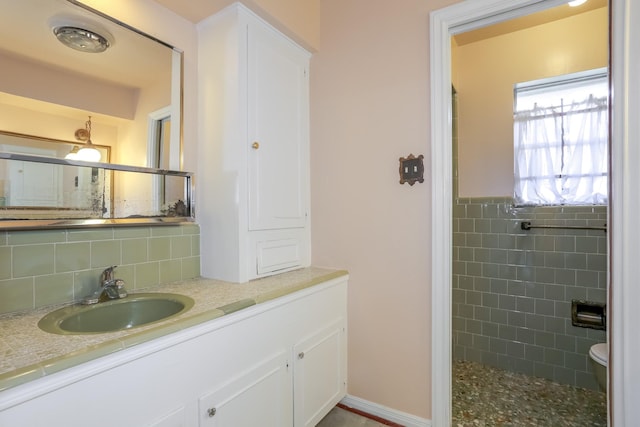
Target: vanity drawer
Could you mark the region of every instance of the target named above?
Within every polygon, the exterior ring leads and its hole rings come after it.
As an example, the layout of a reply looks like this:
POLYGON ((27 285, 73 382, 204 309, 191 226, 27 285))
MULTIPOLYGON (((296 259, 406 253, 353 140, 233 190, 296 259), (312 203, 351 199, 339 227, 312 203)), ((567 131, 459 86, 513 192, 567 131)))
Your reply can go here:
POLYGON ((250 279, 267 276, 273 274, 305 266, 309 264, 308 235, 305 229, 288 229, 284 230, 269 230, 254 232, 250 233, 248 260, 249 258, 248 273, 250 279))

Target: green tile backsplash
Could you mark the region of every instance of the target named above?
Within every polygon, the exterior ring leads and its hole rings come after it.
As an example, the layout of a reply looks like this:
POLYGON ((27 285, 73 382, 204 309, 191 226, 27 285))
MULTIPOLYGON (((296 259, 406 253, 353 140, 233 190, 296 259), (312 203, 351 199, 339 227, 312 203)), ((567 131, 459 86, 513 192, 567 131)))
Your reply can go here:
POLYGON ((99 286, 99 276, 103 269, 111 265, 117 265, 116 276, 125 280, 127 289, 131 291, 156 285, 166 282, 198 277, 200 273, 199 240, 199 226, 194 224, 172 226, 105 228, 86 230, 0 231, 0 314, 37 308, 49 305, 77 301, 90 294, 99 286))
POLYGON ((606 206, 576 207, 513 207, 509 198, 460 198, 453 201, 453 334, 455 358, 475 361, 504 369, 552 379, 557 382, 595 389, 597 385, 588 358, 590 345, 607 340, 604 331, 574 327, 571 323, 571 299, 606 302, 606 278, 607 256, 606 233, 602 231, 535 229, 524 231, 519 228, 522 220, 553 225, 603 225, 606 221, 606 206))

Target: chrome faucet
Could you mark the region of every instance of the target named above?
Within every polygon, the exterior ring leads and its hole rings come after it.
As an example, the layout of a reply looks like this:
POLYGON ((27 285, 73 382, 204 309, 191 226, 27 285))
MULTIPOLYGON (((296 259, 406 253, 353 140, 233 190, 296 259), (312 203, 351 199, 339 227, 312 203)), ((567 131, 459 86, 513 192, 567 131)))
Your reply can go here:
POLYGON ((114 271, 117 266, 112 266, 107 268, 101 273, 100 280, 100 288, 91 296, 84 299, 82 303, 87 305, 117 299, 125 298, 128 294, 124 287, 125 283, 123 279, 116 279, 114 276, 114 271))

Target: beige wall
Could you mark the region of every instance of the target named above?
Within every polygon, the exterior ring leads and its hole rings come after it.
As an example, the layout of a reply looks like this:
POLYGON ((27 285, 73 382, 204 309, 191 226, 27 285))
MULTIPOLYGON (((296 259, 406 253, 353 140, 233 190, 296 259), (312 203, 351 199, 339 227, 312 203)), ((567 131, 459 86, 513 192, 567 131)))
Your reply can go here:
POLYGON ((429 93, 429 12, 456 3, 451 0, 424 1, 420 0, 322 0, 321 5, 320 50, 313 56, 311 67, 311 147, 312 261, 314 265, 344 268, 350 271, 349 296, 349 394, 424 418, 430 418, 431 381, 430 228, 431 219, 429 165, 430 160, 429 93), (425 183, 399 185, 398 159, 411 153, 425 155, 425 183))
POLYGON ((513 172, 513 87, 515 83, 606 66, 608 55, 608 13, 606 7, 583 14, 509 34, 469 44, 458 46, 452 53, 455 57, 453 75, 459 103, 459 193, 460 197, 512 196, 514 183, 513 172))

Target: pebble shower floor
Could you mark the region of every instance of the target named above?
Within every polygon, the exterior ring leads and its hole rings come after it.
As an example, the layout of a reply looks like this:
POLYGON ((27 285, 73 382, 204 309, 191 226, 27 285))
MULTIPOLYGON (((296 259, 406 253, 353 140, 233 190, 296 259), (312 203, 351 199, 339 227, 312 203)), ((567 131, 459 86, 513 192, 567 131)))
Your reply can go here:
POLYGON ((606 393, 564 385, 548 380, 510 372, 467 361, 453 361, 452 427, 495 427, 518 426, 553 427, 607 427, 606 393))

